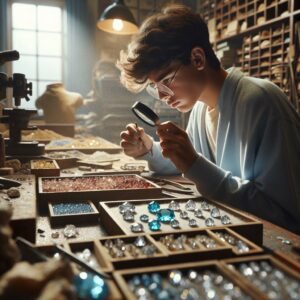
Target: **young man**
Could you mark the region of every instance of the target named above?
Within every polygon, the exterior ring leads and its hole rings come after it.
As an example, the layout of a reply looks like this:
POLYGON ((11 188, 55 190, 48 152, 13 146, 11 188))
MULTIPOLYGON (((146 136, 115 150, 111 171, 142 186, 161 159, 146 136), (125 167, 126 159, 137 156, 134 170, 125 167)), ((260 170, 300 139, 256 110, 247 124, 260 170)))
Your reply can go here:
POLYGON ((192 110, 186 132, 170 122, 166 122, 157 127, 157 133, 161 142, 155 142, 144 132, 143 128, 136 128, 134 124, 129 124, 126 131, 121 132, 121 144, 126 154, 135 158, 148 159, 150 169, 162 174, 182 173, 194 182, 202 195, 247 211, 300 234, 300 119, 288 102, 286 97, 278 87, 269 81, 245 76, 235 68, 225 71, 221 66, 209 42, 209 33, 206 25, 199 15, 184 6, 174 5, 165 8, 162 12, 152 16, 143 23, 138 33, 128 47, 127 53, 122 53, 118 63, 122 72, 121 80, 126 87, 133 91, 139 91, 146 87, 149 93, 165 102, 171 107, 184 113, 192 110))

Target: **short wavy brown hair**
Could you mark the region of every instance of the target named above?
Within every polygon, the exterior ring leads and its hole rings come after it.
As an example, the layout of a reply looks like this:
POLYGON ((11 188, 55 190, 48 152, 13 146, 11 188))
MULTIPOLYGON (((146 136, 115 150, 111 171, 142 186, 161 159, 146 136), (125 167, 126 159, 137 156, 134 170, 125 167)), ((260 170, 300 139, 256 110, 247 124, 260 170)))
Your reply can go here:
POLYGON ((128 46, 127 51, 121 51, 119 60, 117 65, 121 71, 121 81, 125 87, 134 92, 142 90, 148 82, 148 77, 149 73, 169 66, 171 62, 177 60, 186 65, 190 63, 191 50, 197 46, 203 48, 208 63, 213 69, 220 70, 220 63, 213 50, 209 40, 209 35, 208 28, 206 24, 199 14, 194 12, 189 8, 183 5, 175 4, 164 7, 162 11, 151 16, 144 21, 140 29, 138 34, 134 36, 132 41, 128 46))

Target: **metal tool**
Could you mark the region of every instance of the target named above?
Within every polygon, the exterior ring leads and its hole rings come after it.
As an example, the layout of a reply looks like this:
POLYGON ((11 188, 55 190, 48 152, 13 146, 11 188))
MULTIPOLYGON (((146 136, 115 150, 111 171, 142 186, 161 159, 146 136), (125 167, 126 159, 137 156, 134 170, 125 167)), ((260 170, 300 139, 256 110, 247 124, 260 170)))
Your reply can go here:
POLYGON ((21 182, 15 180, 2 177, 0 177, 0 185, 2 186, 1 189, 7 189, 13 187, 18 187, 22 185, 22 183, 19 183, 21 182))
MULTIPOLYGON (((41 252, 41 251, 34 247, 34 245, 25 239, 21 237, 16 237, 16 241, 22 252, 22 254, 26 253, 26 257, 28 257, 28 251, 30 254, 30 261, 36 262, 39 261, 46 261, 50 259, 42 253, 41 252)), ((85 262, 78 258, 74 255, 73 254, 68 252, 60 246, 53 242, 55 250, 63 256, 67 258, 71 261, 77 264, 86 270, 102 278, 108 279, 112 278, 107 274, 103 272, 97 270, 92 267, 85 262)))
POLYGON ((168 184, 173 186, 179 189, 186 191, 192 191, 192 189, 181 184, 173 181, 158 177, 151 176, 145 175, 143 175, 144 178, 155 182, 158 183, 160 182, 164 184, 168 184))

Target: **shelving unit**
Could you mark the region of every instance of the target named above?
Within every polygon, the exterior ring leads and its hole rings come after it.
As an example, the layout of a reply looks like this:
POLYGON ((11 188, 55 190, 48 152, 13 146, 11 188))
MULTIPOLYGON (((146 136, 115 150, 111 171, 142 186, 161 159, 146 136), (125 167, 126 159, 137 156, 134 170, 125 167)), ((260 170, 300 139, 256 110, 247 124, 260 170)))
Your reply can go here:
POLYGON ((160 1, 154 0, 126 0, 125 2, 134 14, 139 23, 143 23, 144 19, 153 13, 158 11, 167 4, 172 3, 182 3, 190 7, 194 10, 200 13, 208 25, 211 41, 222 63, 225 68, 233 66, 239 67, 246 75, 267 79, 278 85, 286 94, 298 112, 300 112, 300 76, 299 39, 296 38, 296 23, 300 21, 300 1, 296 0, 193 0, 186 1, 178 0, 164 0, 160 1))
POLYGON ((300 112, 299 98, 300 94, 300 80, 299 39, 296 39, 296 24, 300 19, 300 2, 295 0, 227 0, 223 1, 215 0, 199 0, 198 8, 209 25, 211 40, 224 67, 237 66, 247 75, 270 80, 279 86, 286 94, 298 112, 300 112))

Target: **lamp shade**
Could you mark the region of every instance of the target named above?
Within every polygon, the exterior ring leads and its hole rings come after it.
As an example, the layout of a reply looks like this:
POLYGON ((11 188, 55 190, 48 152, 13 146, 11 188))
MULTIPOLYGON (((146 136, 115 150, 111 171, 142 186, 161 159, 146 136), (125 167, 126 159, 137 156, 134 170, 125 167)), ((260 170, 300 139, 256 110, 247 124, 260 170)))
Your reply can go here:
POLYGON ((116 1, 105 9, 99 18, 97 23, 97 27, 102 30, 111 33, 123 35, 135 34, 138 30, 137 24, 132 13, 122 0, 116 1))

